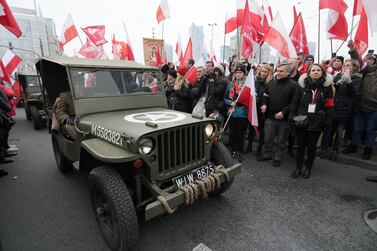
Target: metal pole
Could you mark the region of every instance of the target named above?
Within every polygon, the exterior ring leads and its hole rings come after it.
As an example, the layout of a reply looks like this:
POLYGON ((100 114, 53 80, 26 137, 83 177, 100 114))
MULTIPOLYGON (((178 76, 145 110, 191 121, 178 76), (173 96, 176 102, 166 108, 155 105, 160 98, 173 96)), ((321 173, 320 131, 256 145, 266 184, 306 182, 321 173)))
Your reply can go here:
MULTIPOLYGON (((354 13, 352 13, 351 27, 350 36, 352 40, 352 35, 354 20, 354 13)), ((353 1, 353 6, 352 10, 354 10, 355 6, 355 1, 353 1)))
POLYGON ((320 10, 319 8, 318 15, 318 63, 320 63, 320 10))
POLYGON ((330 40, 331 54, 331 58, 333 54, 333 42, 331 38, 330 40))
POLYGON ((162 23, 163 21, 162 26, 162 38, 161 38, 163 41, 164 37, 164 22, 165 22, 163 19, 162 23))
POLYGON ((345 39, 341 44, 338 49, 337 49, 335 53, 337 53, 343 45, 348 38, 352 32, 357 26, 359 23, 359 21, 352 29, 350 33, 349 33, 345 39))

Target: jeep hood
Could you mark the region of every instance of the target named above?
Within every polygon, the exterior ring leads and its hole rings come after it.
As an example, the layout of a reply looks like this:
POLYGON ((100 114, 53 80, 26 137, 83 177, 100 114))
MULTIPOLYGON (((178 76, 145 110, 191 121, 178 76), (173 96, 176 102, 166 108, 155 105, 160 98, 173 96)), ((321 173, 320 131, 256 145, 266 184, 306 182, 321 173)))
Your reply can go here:
POLYGON ((123 137, 132 138, 135 140, 139 139, 141 136, 158 131, 190 124, 198 123, 207 121, 209 122, 215 120, 206 118, 202 119, 195 118, 190 114, 162 108, 150 108, 144 109, 119 111, 99 113, 87 115, 80 118, 79 117, 78 128, 85 132, 91 132, 93 126, 100 126, 106 129, 122 134, 123 137))

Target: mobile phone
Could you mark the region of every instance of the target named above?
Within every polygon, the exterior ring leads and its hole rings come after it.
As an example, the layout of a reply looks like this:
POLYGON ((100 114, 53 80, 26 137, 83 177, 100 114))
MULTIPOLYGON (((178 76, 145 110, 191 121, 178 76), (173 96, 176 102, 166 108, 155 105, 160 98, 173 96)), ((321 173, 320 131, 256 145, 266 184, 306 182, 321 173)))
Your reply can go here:
POLYGON ((372 49, 367 51, 369 52, 366 54, 374 54, 374 50, 372 49))

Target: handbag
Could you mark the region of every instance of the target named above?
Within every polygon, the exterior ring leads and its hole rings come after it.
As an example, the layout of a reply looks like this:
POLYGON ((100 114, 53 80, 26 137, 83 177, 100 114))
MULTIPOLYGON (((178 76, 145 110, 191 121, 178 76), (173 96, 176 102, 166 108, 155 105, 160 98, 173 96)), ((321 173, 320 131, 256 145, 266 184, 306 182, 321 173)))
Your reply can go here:
POLYGON ((299 128, 306 128, 308 125, 308 119, 307 115, 297 115, 299 116, 294 116, 293 119, 295 126, 299 128))
POLYGON ((205 117, 206 113, 206 102, 208 95, 208 85, 207 83, 206 90, 206 91, 204 95, 199 99, 197 103, 193 109, 192 114, 194 117, 198 117, 200 118, 205 117))

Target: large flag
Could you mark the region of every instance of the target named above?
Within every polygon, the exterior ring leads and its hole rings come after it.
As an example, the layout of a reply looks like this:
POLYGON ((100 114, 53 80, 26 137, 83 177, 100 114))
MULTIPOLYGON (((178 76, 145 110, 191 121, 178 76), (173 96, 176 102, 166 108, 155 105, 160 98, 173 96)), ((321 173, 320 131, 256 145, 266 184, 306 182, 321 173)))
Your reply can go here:
POLYGON ((16 37, 20 37, 22 34, 22 33, 19 26, 12 13, 6 1, 4 0, 0 0, 0 24, 4 26, 7 30, 14 34, 16 37))
POLYGON ((164 20, 168 18, 170 18, 170 12, 167 0, 161 0, 160 4, 157 11, 156 16, 157 22, 159 23, 164 20))
POLYGON ((113 33, 112 42, 112 49, 113 59, 124 60, 127 58, 128 54, 128 47, 126 43, 122 41, 119 41, 115 40, 115 36, 113 33))
POLYGON ((17 68, 21 62, 22 60, 21 58, 10 50, 8 49, 3 56, 1 60, 2 63, 4 67, 5 73, 6 75, 11 76, 13 73, 17 68))
POLYGON ((242 50, 242 56, 246 58, 249 58, 253 50, 253 33, 255 33, 249 9, 248 1, 246 1, 244 11, 243 17, 244 17, 241 31, 242 41, 242 47, 241 52, 242 50))
POLYGON ((347 20, 345 16, 345 13, 348 7, 348 5, 342 0, 320 0, 319 2, 319 6, 320 10, 324 9, 328 9, 327 30, 328 34, 328 38, 331 39, 345 40, 347 38, 348 34, 348 25, 347 20))
POLYGON ((268 32, 265 34, 264 39, 265 42, 269 43, 269 45, 276 49, 282 56, 288 59, 289 58, 296 58, 297 54, 294 46, 293 45, 291 40, 284 26, 283 21, 281 17, 279 11, 275 16, 268 32))
POLYGON ((63 30, 60 38, 59 45, 59 46, 63 52, 64 49, 64 46, 69 42, 75 38, 78 37, 78 33, 75 26, 71 15, 69 14, 67 17, 63 26, 63 30))
POLYGON ((87 36, 96 46, 100 46, 108 42, 106 41, 105 36, 105 26, 103 25, 97 25, 95 26, 89 26, 82 28, 82 29, 87 36))
POLYGON ((300 13, 292 29, 290 34, 290 38, 296 50, 296 52, 302 52, 306 55, 310 54, 309 53, 309 49, 308 49, 306 32, 302 16, 302 14, 300 13))
POLYGON ((10 80, 9 76, 6 72, 5 68, 2 61, 0 61, 0 80, 7 81, 5 82, 10 82, 10 80))
POLYGON ((190 37, 187 45, 183 59, 183 65, 188 61, 186 60, 193 59, 193 52, 192 41, 191 37, 190 37))
POLYGON ((237 16, 231 13, 226 13, 225 20, 225 34, 227 34, 233 31, 237 28, 237 16))
POLYGON ((126 29, 127 28, 123 28, 125 29, 126 42, 127 48, 127 59, 130 61, 135 61, 135 59, 131 43, 128 33, 126 29))
POLYGON ((297 9, 296 11, 296 6, 293 6, 294 21, 294 25, 297 21, 298 19, 297 9))
POLYGON ((178 40, 175 48, 175 52, 178 58, 178 60, 180 64, 180 65, 184 65, 183 56, 183 54, 181 42, 180 35, 178 35, 178 40))
POLYGON ((355 35, 354 42, 355 47, 360 56, 361 56, 367 51, 368 45, 368 20, 365 11, 364 7, 361 13, 360 20, 358 26, 358 28, 355 35))
POLYGON ((369 23, 369 27, 372 33, 373 33, 377 32, 377 1, 375 0, 363 0, 364 7, 369 23))
POLYGON ((257 127, 258 127, 258 119, 256 101, 256 97, 255 84, 253 71, 250 71, 245 81, 242 93, 238 100, 238 102, 243 104, 249 108, 248 111, 248 119, 252 126, 257 127))
POLYGON ((268 0, 264 0, 263 2, 262 0, 263 5, 262 8, 264 13, 263 20, 263 33, 265 34, 268 30, 272 22, 273 18, 272 9, 270 5, 268 0))
POLYGON ((105 57, 104 52, 104 50, 102 46, 98 46, 91 41, 93 40, 87 39, 86 43, 82 46, 78 53, 86 58, 103 58, 105 57))
POLYGON ((363 0, 354 0, 354 3, 353 16, 361 15, 361 14, 363 7, 363 0))
POLYGON ((197 77, 197 68, 200 66, 204 67, 205 65, 205 63, 203 57, 200 57, 198 61, 192 66, 189 69, 185 75, 184 78, 194 86, 196 85, 197 77))
POLYGON ((165 64, 163 63, 165 62, 163 62, 161 57, 160 48, 157 48, 156 53, 156 65, 154 66, 159 67, 165 64))

